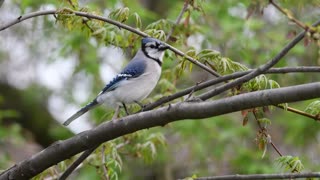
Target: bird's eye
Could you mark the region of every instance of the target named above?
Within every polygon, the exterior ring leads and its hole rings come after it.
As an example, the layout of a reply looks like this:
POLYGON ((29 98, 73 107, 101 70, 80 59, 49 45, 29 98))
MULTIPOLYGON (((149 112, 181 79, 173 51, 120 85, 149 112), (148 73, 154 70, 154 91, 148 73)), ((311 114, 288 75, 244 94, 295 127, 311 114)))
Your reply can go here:
POLYGON ((150 44, 150 48, 155 48, 156 46, 152 44, 151 46, 150 44))

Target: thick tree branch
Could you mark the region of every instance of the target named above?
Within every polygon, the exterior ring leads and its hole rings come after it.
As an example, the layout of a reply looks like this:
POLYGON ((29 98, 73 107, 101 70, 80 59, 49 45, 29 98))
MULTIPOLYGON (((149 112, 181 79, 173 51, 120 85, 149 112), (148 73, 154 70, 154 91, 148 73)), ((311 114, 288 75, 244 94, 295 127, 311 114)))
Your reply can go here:
MULTIPOLYGON (((70 9, 63 9, 61 10, 49 10, 30 13, 19 17, 10 22, 9 22, 1 27, 0 26, 0 31, 4 30, 12 26, 25 20, 39 16, 48 15, 52 15, 61 14, 59 15, 68 14, 73 14, 78 16, 85 17, 90 19, 94 19, 103 21, 116 26, 127 30, 140 36, 145 37, 149 36, 149 35, 132 27, 114 20, 100 16, 84 12, 76 11, 74 11, 70 9)), ((170 45, 166 43, 164 44, 168 45, 170 50, 172 51, 176 54, 186 58, 189 61, 203 69, 208 72, 214 76, 219 77, 220 75, 216 72, 211 69, 195 59, 187 55, 181 51, 170 45)))
POLYGON ((254 92, 230 97, 214 101, 200 102, 185 102, 174 104, 151 111, 143 112, 125 117, 123 118, 103 123, 95 128, 81 133, 69 139, 63 141, 59 141, 42 151, 28 159, 23 161, 3 172, 0 176, 0 180, 7 179, 25 179, 33 177, 49 167, 73 156, 78 153, 91 148, 106 141, 109 141, 118 137, 144 129, 158 126, 162 126, 168 123, 185 119, 198 119, 205 118, 257 107, 271 105, 276 105, 281 103, 298 101, 316 98, 320 97, 320 83, 311 83, 302 85, 288 87, 254 92))
POLYGON ((195 178, 195 180, 260 180, 265 179, 263 180, 272 179, 289 179, 308 178, 313 178, 320 177, 320 172, 312 172, 308 173, 295 173, 277 174, 261 174, 243 175, 238 175, 240 174, 234 175, 217 176, 209 177, 205 177, 195 178))
MULTIPOLYGON (((263 65, 246 75, 234 81, 225 84, 218 87, 199 96, 198 98, 204 100, 208 99, 225 91, 232 88, 242 84, 243 83, 248 81, 261 74, 262 74, 279 62, 295 45, 303 39, 306 33, 306 31, 302 31, 289 43, 272 59, 270 61, 263 65)), ((313 27, 318 25, 320 24, 320 20, 319 20, 311 26, 313 26, 313 27)))

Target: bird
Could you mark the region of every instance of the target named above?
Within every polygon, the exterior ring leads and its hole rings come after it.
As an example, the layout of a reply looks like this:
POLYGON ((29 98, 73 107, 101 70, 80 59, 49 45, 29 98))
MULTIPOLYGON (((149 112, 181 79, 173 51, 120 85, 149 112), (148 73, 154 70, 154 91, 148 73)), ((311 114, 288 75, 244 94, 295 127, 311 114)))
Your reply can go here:
POLYGON ((141 47, 131 61, 127 64, 123 70, 112 79, 92 101, 75 113, 64 122, 63 125, 68 126, 70 123, 90 110, 102 104, 105 104, 111 107, 116 107, 123 106, 126 111, 126 104, 130 104, 135 103, 141 105, 140 101, 147 97, 152 91, 155 87, 159 81, 162 69, 162 63, 165 50, 169 49, 169 46, 157 39, 149 37, 146 37, 141 39, 141 47))

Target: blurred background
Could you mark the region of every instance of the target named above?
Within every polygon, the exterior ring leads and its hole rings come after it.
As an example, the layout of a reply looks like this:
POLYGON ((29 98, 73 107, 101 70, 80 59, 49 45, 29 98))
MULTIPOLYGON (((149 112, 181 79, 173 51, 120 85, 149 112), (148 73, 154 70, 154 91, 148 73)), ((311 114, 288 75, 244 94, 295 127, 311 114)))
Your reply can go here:
MULTIPOLYGON (((70 115, 94 98, 104 86, 129 60, 140 45, 140 38, 115 27, 107 26, 120 43, 112 45, 107 39, 113 37, 107 32, 104 41, 99 41, 99 37, 90 35, 83 29, 68 28, 50 15, 27 20, 0 32, 0 170, 3 170, 41 150, 57 140, 62 140, 93 127, 112 116, 112 110, 101 107, 82 117, 67 127, 61 125, 70 115), (130 41, 124 37, 130 37, 136 41, 130 41)), ((113 153, 117 155, 106 155, 111 179, 173 179, 191 176, 208 176, 230 174, 271 173, 283 172, 275 160, 280 156, 269 146, 266 155, 262 158, 263 151, 259 149, 255 140, 258 130, 256 122, 250 118, 247 125, 243 126, 241 113, 237 113, 201 120, 186 120, 132 134, 109 143, 92 156, 73 177, 77 179, 99 179, 104 176, 99 159, 103 152, 113 153)), ((301 30, 265 1, 246 1, 224 0, 208 1, 194 0, 173 33, 168 43, 185 52, 198 52, 204 49, 212 49, 224 56, 249 68, 255 68, 271 59, 301 30)), ((320 134, 318 130, 320 126, 316 121, 279 109, 273 109, 268 118, 273 122, 268 128, 273 141, 284 155, 299 156, 307 171, 315 171, 320 169, 320 134)), ((106 17, 116 9, 126 7, 130 8, 130 14, 136 12, 141 19, 140 29, 144 30, 159 25, 167 34, 170 30, 184 5, 184 1, 120 0, 79 0, 79 7, 87 8, 89 12, 95 11, 106 17)), ((144 103, 152 102, 163 96, 168 95, 213 77, 200 69, 196 68, 181 70, 183 60, 169 51, 165 57, 162 77, 156 89, 144 103)), ((63 1, 17 0, 6 1, 0 6, 0 26, 23 14, 36 11, 62 8, 71 5, 63 1)), ((290 51, 288 55, 278 63, 277 67, 292 66, 316 66, 320 64, 319 47, 306 39, 290 51)), ((308 24, 316 21, 320 14, 319 1, 304 1, 292 0, 279 5, 291 10, 296 18, 308 24)), ((281 86, 286 86, 319 81, 317 74, 297 73, 266 75, 270 79, 275 80, 281 86)), ((51 174, 60 174, 71 161, 62 163, 37 178, 43 179, 51 174)), ((303 110, 311 101, 289 104, 295 108, 303 110)), ((136 27, 135 19, 131 17, 124 23, 136 27)), ((131 110, 138 110, 134 105, 131 110)))

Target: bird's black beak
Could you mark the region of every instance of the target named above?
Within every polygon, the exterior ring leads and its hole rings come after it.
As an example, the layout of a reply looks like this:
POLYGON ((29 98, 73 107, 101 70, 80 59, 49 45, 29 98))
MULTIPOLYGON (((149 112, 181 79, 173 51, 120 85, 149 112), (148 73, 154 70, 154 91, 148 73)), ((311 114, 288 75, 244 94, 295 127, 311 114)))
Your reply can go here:
POLYGON ((169 48, 170 47, 165 44, 160 44, 159 46, 159 50, 163 51, 169 49, 169 48))

